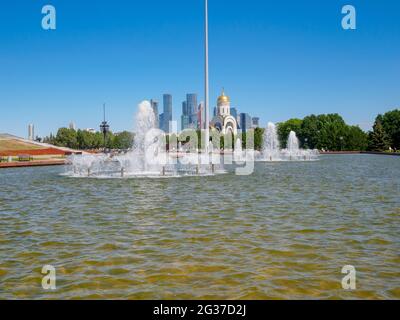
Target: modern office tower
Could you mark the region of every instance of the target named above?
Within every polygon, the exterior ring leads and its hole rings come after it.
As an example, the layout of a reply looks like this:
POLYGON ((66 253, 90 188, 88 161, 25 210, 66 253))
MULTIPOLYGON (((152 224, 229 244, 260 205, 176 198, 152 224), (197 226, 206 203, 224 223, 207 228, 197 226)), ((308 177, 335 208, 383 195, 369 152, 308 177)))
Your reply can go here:
POLYGON ((230 113, 237 121, 238 114, 237 112, 237 108, 233 107, 231 107, 230 109, 230 113))
POLYGON ((74 130, 76 130, 76 126, 74 122, 70 122, 69 127, 69 129, 74 130))
POLYGON ((190 119, 187 106, 187 102, 185 101, 183 101, 182 104, 182 108, 181 125, 181 130, 185 130, 185 129, 189 128, 189 123, 190 119))
POLYGON ((191 128, 197 128, 197 113, 198 111, 197 94, 187 94, 186 96, 187 110, 190 118, 189 123, 191 128))
POLYGON ((181 129, 184 130, 189 128, 190 127, 189 120, 190 120, 189 116, 182 115, 181 118, 181 129))
POLYGON ((168 94, 164 94, 163 97, 163 113, 160 117, 160 126, 163 131, 167 133, 170 133, 170 123, 172 120, 172 95, 168 94))
POLYGON ((242 131, 242 132, 246 132, 250 129, 252 128, 252 119, 250 115, 246 113, 241 113, 240 116, 240 127, 242 131))
POLYGON ((35 139, 34 132, 34 126, 33 124, 29 124, 28 127, 28 140, 34 141, 33 140, 35 139))
POLYGON ((158 120, 159 124, 159 129, 163 130, 164 131, 165 131, 164 128, 165 130, 164 125, 164 113, 163 113, 159 115, 159 122, 158 120))
POLYGON ((187 103, 188 102, 184 101, 182 103, 182 115, 189 115, 188 109, 187 107, 187 103))
POLYGON ((255 128, 259 128, 260 126, 260 118, 258 117, 253 117, 252 120, 252 127, 255 128))
POLYGON ((164 94, 163 97, 163 103, 164 113, 171 115, 172 115, 172 95, 168 94, 164 94))
POLYGON ((158 101, 152 99, 151 101, 150 99, 150 103, 154 113, 156 121, 156 128, 159 128, 160 127, 159 118, 159 114, 158 105, 159 105, 158 101))

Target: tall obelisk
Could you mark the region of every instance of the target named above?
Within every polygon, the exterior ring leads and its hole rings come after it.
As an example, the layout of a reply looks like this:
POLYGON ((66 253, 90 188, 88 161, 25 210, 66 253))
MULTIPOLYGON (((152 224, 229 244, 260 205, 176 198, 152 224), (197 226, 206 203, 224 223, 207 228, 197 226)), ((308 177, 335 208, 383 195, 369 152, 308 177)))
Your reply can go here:
POLYGON ((209 118, 209 73, 208 40, 208 0, 205 0, 205 100, 204 104, 205 110, 205 149, 207 153, 208 151, 209 137, 210 137, 209 128, 210 119, 209 118))

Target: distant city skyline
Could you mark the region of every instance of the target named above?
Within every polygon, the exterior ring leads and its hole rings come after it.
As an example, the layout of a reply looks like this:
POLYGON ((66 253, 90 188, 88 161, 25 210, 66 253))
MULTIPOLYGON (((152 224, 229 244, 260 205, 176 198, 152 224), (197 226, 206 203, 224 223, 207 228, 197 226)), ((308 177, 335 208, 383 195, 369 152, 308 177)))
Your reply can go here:
MULTIPOLYGON (((0 132, 26 137, 28 124, 34 124, 35 134, 42 137, 56 132, 59 127, 68 127, 71 121, 79 128, 97 128, 102 119, 102 104, 107 103, 108 121, 114 131, 133 130, 133 118, 139 103, 147 98, 157 99, 159 113, 163 115, 163 96, 153 94, 167 92, 174 97, 172 113, 179 124, 183 98, 189 92, 197 92, 197 106, 203 99, 203 1, 157 1, 149 3, 138 1, 97 1, 95 5, 87 2, 51 0, 57 11, 57 30, 44 31, 41 27, 41 3, 29 2, 8 2, 2 5, 0 16, 0 91, 0 132)), ((379 4, 357 0, 351 1, 357 10, 357 30, 344 31, 341 26, 343 2, 338 0, 323 2, 314 0, 271 2, 263 0, 250 0, 246 3, 209 0, 210 54, 210 115, 222 86, 230 92, 233 107, 239 106, 238 112, 260 118, 260 126, 265 127, 268 121, 279 122, 312 114, 339 113, 350 124, 355 124, 366 130, 370 130, 376 115, 399 107, 398 75, 400 71, 400 21, 398 17, 400 6, 398 1, 384 1, 379 4)))

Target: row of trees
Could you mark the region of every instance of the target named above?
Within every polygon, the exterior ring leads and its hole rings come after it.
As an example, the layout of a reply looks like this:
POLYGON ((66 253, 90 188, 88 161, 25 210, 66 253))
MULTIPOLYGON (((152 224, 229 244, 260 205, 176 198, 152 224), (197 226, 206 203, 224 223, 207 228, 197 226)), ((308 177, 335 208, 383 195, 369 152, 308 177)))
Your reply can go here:
POLYGON ((366 133, 357 126, 347 125, 341 116, 337 114, 319 115, 314 115, 308 116, 303 119, 291 119, 285 122, 278 124, 278 131, 279 137, 282 147, 286 147, 287 140, 291 130, 296 132, 303 148, 337 151, 363 151, 367 150, 374 151, 400 150, 400 110, 394 110, 377 116, 372 132, 366 133))
POLYGON ((365 151, 368 147, 368 135, 357 126, 353 126, 347 125, 341 116, 337 114, 329 114, 327 115, 314 115, 308 116, 302 120, 300 119, 292 119, 278 125, 278 133, 282 147, 286 147, 287 141, 290 131, 295 131, 297 134, 303 148, 317 149, 321 150, 342 151, 356 150, 365 151))
MULTIPOLYGON (((295 131, 303 148, 336 151, 363 151, 368 150, 377 151, 400 150, 400 110, 394 110, 377 116, 372 132, 366 133, 357 126, 347 125, 341 116, 337 114, 317 115, 311 115, 301 119, 292 119, 278 124, 278 134, 282 149, 285 148, 290 131, 295 131)), ((63 146, 75 149, 99 149, 104 147, 104 139, 103 134, 65 128, 60 128, 55 136, 46 137, 43 141, 59 146, 63 146)), ((105 146, 109 149, 130 149, 133 144, 134 137, 132 133, 125 131, 117 134, 107 133, 105 146)), ((201 131, 189 133, 185 131, 178 136, 167 136, 167 145, 172 141, 180 141, 184 144, 190 141, 196 141, 199 145, 185 146, 193 149, 201 148, 201 131), (197 135, 198 139, 189 139, 190 135, 197 135)), ((264 129, 258 127, 254 132, 254 149, 262 150, 264 129)), ((234 146, 237 137, 223 136, 219 138, 221 148, 234 146)), ((242 133, 241 138, 244 148, 246 143, 246 133, 242 133)), ((217 133, 211 131, 211 135, 217 133)))
MULTIPOLYGON (((58 146, 66 147, 74 149, 86 150, 95 149, 99 149, 104 147, 104 137, 102 133, 97 132, 95 133, 87 131, 81 130, 77 130, 66 128, 60 128, 55 136, 51 135, 43 140, 45 143, 49 143, 58 146)), ((132 148, 133 142, 133 134, 127 131, 123 131, 123 132, 115 134, 109 131, 106 136, 106 148, 111 149, 121 149, 123 150, 132 148)))

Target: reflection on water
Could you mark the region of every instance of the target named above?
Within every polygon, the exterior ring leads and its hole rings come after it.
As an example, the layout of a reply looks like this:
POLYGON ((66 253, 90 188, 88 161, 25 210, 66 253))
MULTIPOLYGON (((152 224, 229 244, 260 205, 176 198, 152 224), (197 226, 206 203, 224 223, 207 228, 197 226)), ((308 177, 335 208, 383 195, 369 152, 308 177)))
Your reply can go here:
POLYGON ((104 180, 67 178, 59 175, 63 168, 8 169, 0 171, 0 298, 51 298, 208 299, 295 299, 316 298, 327 299, 400 298, 400 226, 400 157, 356 156, 323 156, 319 162, 285 163, 259 163, 253 176, 237 176, 230 174, 220 176, 161 179, 104 180), (57 291, 45 292, 41 287, 41 267, 47 264, 57 267, 57 291), (357 290, 348 292, 341 289, 341 267, 351 264, 357 268, 357 290))

